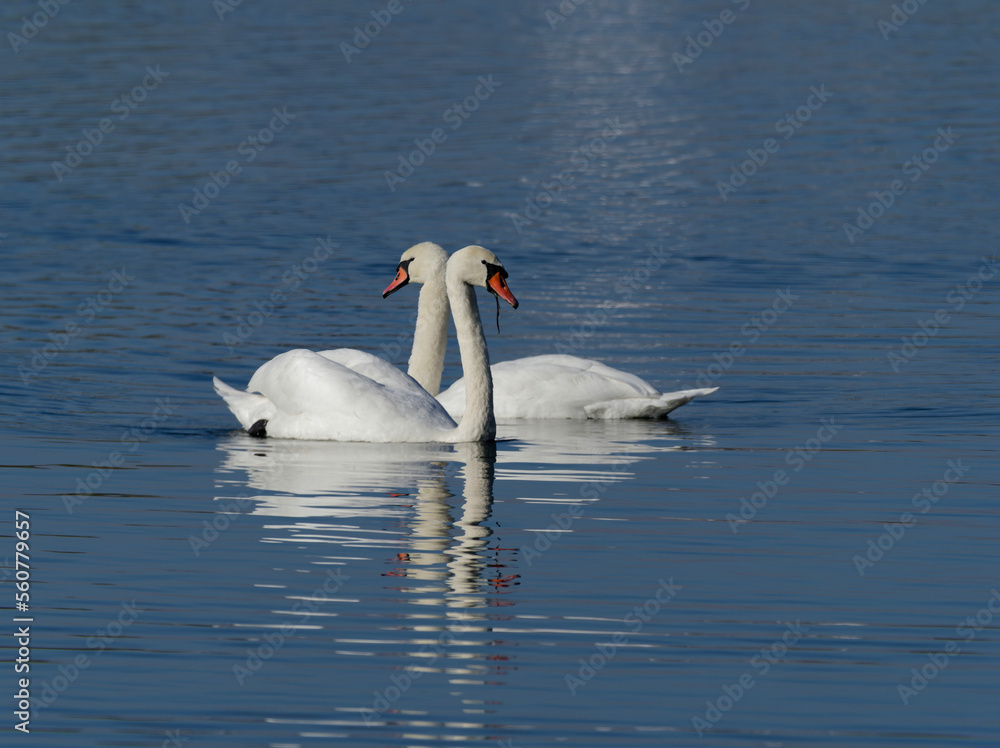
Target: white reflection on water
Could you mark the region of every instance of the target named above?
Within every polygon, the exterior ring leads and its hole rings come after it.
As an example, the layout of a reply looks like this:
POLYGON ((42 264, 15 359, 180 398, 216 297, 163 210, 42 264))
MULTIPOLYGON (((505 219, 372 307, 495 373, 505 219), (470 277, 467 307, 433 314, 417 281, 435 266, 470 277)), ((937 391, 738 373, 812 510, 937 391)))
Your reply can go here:
MULTIPOLYGON (((422 444, 378 444, 293 440, 259 440, 235 434, 218 443, 224 459, 217 470, 219 487, 257 501, 254 513, 288 518, 373 516, 398 516, 405 503, 397 499, 407 492, 432 492, 454 463, 467 466, 481 459, 471 445, 422 444)), ((500 426, 500 440, 495 445, 496 479, 571 484, 598 480, 619 482, 632 476, 631 472, 620 468, 663 452, 684 449, 693 443, 680 427, 668 422, 620 421, 525 421, 513 426, 500 426)), ((705 447, 712 439, 703 437, 705 447)))
MULTIPOLYGON (((518 656, 495 627, 498 608, 512 605, 505 597, 524 572, 513 547, 502 541, 502 524, 492 517, 496 485, 506 483, 503 500, 546 502, 558 506, 600 502, 604 493, 586 489, 632 480, 636 463, 711 440, 693 438, 674 424, 642 422, 524 422, 501 428, 501 442, 484 444, 377 444, 265 440, 236 435, 221 440, 217 484, 227 497, 242 495, 254 502, 253 513, 269 519, 262 542, 312 543, 316 552, 309 559, 316 564, 347 564, 349 569, 382 564, 381 583, 354 591, 361 599, 336 601, 382 611, 382 618, 356 626, 331 611, 309 621, 333 633, 333 658, 369 657, 376 654, 393 658, 386 675, 405 673, 415 681, 432 672, 465 694, 470 714, 477 712, 475 694, 465 689, 503 680, 503 672, 518 656)), ((346 728, 374 724, 407 724, 395 707, 405 708, 405 694, 383 711, 370 695, 357 705, 337 705, 344 719, 310 719, 304 724, 346 728)), ((407 710, 419 720, 423 711, 407 710)))
MULTIPOLYGON (((396 567, 389 574, 420 583, 404 589, 420 604, 470 608, 485 604, 482 596, 489 587, 499 592, 506 582, 501 574, 487 582, 482 578, 488 563, 484 553, 492 533, 484 524, 492 512, 494 481, 518 483, 514 499, 557 504, 598 502, 602 493, 585 488, 628 481, 635 475, 628 466, 666 452, 686 449, 692 438, 671 422, 595 422, 527 421, 501 428, 501 440, 494 444, 379 444, 289 440, 256 440, 241 434, 225 438, 217 445, 222 454, 217 483, 227 499, 237 494, 253 501, 252 513, 274 518, 263 542, 292 542, 339 546, 320 562, 356 557, 358 549, 384 549, 395 554, 396 567), (457 482, 462 481, 460 514, 454 505, 457 482), (530 481, 531 498, 520 494, 530 481), (377 518, 392 519, 392 523, 372 523, 377 518)), ((494 569, 504 566, 494 558, 494 569)))

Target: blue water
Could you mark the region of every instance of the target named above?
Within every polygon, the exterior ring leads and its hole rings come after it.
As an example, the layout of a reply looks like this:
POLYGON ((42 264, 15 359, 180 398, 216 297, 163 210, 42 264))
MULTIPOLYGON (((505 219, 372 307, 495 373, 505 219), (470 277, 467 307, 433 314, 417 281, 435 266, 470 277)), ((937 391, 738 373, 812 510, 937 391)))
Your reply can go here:
MULTIPOLYGON (((13 696, 26 676, 34 708, 24 735, 8 699, 2 744, 41 746, 327 746, 996 745, 998 706, 998 350, 996 58, 1000 9, 985 0, 893 4, 878 2, 522 2, 364 3, 67 3, 53 15, 19 0, 0 12, 3 174, 0 190, 0 321, 6 374, 0 386, 5 505, 0 550, 8 634, 30 626, 29 672, 17 674, 16 636, 4 636, 3 688, 13 696), (364 445, 250 440, 211 390, 211 375, 242 384, 262 362, 289 348, 359 347, 406 365, 416 296, 411 289, 381 300, 401 251, 420 240, 489 246, 502 258, 521 308, 502 312, 499 335, 482 303, 493 360, 561 351, 602 359, 667 389, 720 386, 661 422, 504 424, 496 445, 364 445), (16 509, 27 515, 28 609, 15 611, 16 509)), ((450 347, 444 381, 461 375, 456 346, 450 347)))

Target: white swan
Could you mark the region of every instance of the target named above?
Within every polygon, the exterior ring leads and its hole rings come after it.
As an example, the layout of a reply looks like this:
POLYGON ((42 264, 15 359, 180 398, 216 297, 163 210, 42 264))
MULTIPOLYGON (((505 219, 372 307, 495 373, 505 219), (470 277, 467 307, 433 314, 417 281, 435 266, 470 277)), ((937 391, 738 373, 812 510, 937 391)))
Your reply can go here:
POLYGON ((231 387, 214 377, 215 389, 245 429, 253 435, 286 438, 376 442, 437 442, 454 443, 494 439, 496 428, 492 404, 492 386, 487 349, 475 295, 475 286, 486 287, 516 308, 518 303, 505 284, 506 272, 494 253, 479 246, 469 246, 455 253, 448 262, 445 274, 446 293, 454 318, 467 388, 466 415, 458 426, 439 403, 412 378, 377 356, 348 348, 319 352, 298 349, 283 353, 261 366, 253 375, 245 392, 231 387))
MULTIPOLYGON (((491 367, 494 387, 494 410, 496 418, 504 421, 522 419, 613 419, 660 418, 693 399, 713 392, 718 388, 704 388, 662 393, 639 377, 608 366, 598 361, 554 353, 497 363, 491 367)), ((396 277, 382 295, 387 296, 410 282, 422 283, 413 346, 409 364, 409 374, 439 400, 452 418, 461 419, 466 411, 466 379, 460 379, 444 392, 439 394, 447 336, 448 299, 443 282, 447 253, 438 245, 428 241, 409 248, 401 257, 396 277)))

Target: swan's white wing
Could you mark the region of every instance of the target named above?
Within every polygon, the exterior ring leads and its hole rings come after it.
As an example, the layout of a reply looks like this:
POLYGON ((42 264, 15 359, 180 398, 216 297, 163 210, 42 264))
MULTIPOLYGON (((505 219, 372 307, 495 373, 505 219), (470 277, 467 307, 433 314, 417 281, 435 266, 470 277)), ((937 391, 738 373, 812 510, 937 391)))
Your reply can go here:
POLYGON ((379 356, 355 349, 341 348, 316 352, 318 355, 348 368, 367 378, 385 386, 418 393, 423 392, 423 388, 410 376, 379 356))
MULTIPOLYGON (((641 378, 597 361, 566 355, 542 355, 498 363, 492 367, 494 386, 494 409, 497 420, 536 418, 580 419, 593 418, 608 419, 661 417, 700 394, 708 394, 711 390, 686 391, 665 396, 641 378)), ((464 411, 465 387, 462 379, 437 398, 454 418, 460 418, 464 411)))
POLYGON ((522 358, 497 364, 493 369, 499 369, 505 372, 504 376, 509 376, 508 371, 522 373, 536 377, 553 374, 561 378, 584 375, 584 380, 590 387, 599 387, 598 382, 602 382, 607 391, 636 396, 659 396, 659 391, 640 377, 611 367, 599 361, 569 355, 549 354, 522 358))
MULTIPOLYGON (((384 442, 407 441, 435 441, 441 438, 440 432, 455 428, 454 422, 435 400, 405 375, 399 374, 411 383, 400 386, 379 382, 327 357, 311 351, 299 349, 283 353, 261 366, 250 380, 247 391, 260 393, 273 405, 275 413, 267 423, 267 435, 281 438, 324 439, 384 442)), ((382 368, 379 373, 387 380, 394 378, 382 368)), ((380 367, 369 359, 362 364, 380 367)))

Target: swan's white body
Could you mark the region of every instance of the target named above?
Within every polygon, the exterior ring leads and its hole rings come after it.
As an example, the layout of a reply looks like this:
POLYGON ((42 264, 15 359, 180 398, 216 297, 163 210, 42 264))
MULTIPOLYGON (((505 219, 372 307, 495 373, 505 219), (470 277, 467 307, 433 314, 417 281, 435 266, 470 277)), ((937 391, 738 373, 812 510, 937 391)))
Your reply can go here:
MULTIPOLYGON (((715 388, 695 389, 662 393, 639 377, 613 368, 598 361, 567 355, 551 354, 517 359, 494 364, 491 369, 494 385, 494 409, 496 419, 502 421, 537 418, 554 419, 615 419, 660 418, 694 398, 714 392, 715 388)), ((452 418, 461 419, 465 411, 465 378, 457 381, 437 398, 452 418)))
POLYGON ((354 349, 339 349, 320 352, 298 349, 280 354, 260 367, 251 378, 246 391, 236 390, 214 377, 215 388, 245 429, 262 420, 266 421, 267 436, 279 438, 374 442, 447 441, 447 433, 456 431, 456 423, 438 403, 413 379, 379 357, 354 349))
POLYGON ((493 253, 475 245, 456 252, 446 266, 446 292, 455 320, 464 371, 468 385, 465 412, 470 415, 457 424, 431 395, 412 378, 377 356, 348 348, 319 352, 294 350, 283 353, 261 366, 250 380, 247 391, 237 390, 214 378, 215 389, 246 430, 265 420, 266 435, 281 438, 377 442, 460 442, 489 440, 495 437, 495 422, 492 406, 492 388, 487 351, 473 286, 494 284, 491 268, 503 269, 493 253))
MULTIPOLYGON (((713 393, 717 388, 704 388, 662 393, 643 379, 593 360, 567 355, 542 355, 498 363, 491 367, 494 392, 494 412, 497 420, 504 421, 523 419, 612 419, 661 418, 692 399, 713 393)), ((447 296, 443 280, 447 254, 439 245, 426 242, 412 247, 402 255, 401 266, 405 263, 411 281, 422 284, 413 347, 409 363, 409 374, 440 401, 451 417, 457 420, 464 418, 466 393, 464 377, 439 394, 447 337, 447 296)))

